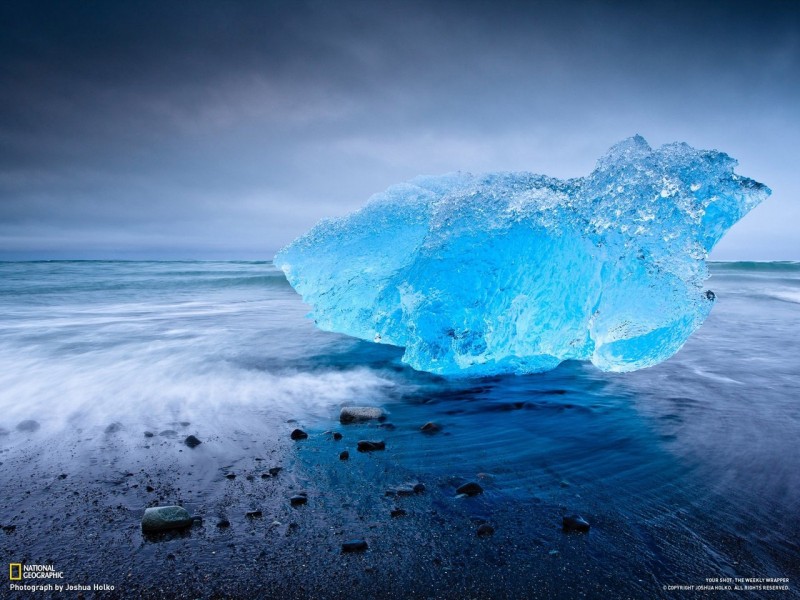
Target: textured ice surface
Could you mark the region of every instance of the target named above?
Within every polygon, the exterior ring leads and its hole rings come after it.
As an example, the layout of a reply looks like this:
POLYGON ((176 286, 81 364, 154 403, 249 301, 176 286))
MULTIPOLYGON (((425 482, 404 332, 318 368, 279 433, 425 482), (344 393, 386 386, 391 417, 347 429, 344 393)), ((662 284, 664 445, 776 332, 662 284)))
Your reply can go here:
POLYGON ((679 142, 654 150, 638 135, 613 146, 588 177, 564 180, 528 173, 452 174, 435 177, 420 177, 374 196, 364 208, 344 218, 324 220, 275 256, 275 263, 313 310, 313 317, 320 328, 406 348, 403 360, 416 369, 443 374, 484 375, 509 372, 524 373, 547 371, 567 359, 589 360, 604 371, 628 371, 651 366, 673 355, 708 315, 715 297, 704 285, 708 275, 704 257, 730 227, 770 194, 768 187, 732 172, 737 162, 722 152, 698 150, 679 142))

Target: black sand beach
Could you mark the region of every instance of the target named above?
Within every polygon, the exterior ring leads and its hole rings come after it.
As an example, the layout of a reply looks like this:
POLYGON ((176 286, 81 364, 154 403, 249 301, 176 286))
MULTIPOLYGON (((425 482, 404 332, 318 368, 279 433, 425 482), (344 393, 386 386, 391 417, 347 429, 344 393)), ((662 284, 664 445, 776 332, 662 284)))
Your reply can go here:
MULTIPOLYGON (((74 431, 55 438, 13 430, 2 438, 3 495, 1 548, 11 562, 51 565, 64 575, 61 585, 113 585, 113 590, 44 594, 51 597, 154 598, 575 598, 676 598, 664 585, 704 585, 709 577, 735 576, 727 561, 758 574, 776 568, 793 582, 798 577, 795 548, 770 548, 768 531, 757 545, 708 519, 702 506, 673 505, 666 496, 636 523, 618 506, 630 503, 607 489, 607 496, 582 497, 584 485, 553 479, 527 498, 509 498, 497 483, 498 473, 454 472, 451 478, 432 475, 423 462, 412 472, 395 455, 411 452, 420 425, 402 422, 393 429, 377 423, 342 425, 335 421, 308 429, 309 438, 295 441, 289 436, 298 423, 272 423, 263 415, 251 415, 262 422, 248 430, 214 431, 209 424, 168 423, 152 437, 124 425, 104 431, 74 431), (156 534, 143 534, 140 523, 144 507, 179 504, 203 520, 186 529, 156 534), (592 524, 589 533, 565 531, 562 519, 576 510, 592 524), (355 444, 362 439, 384 440, 385 451, 358 452, 355 444), (478 483, 484 492, 473 496, 457 495, 457 488, 470 480, 478 483), (343 553, 343 543, 363 539, 369 547, 362 552, 343 553), (191 449, 182 440, 192 432, 203 442, 191 449), (305 493, 308 503, 292 507, 291 496, 305 493), (338 458, 348 448, 349 461, 338 458), (338 441, 330 432, 342 432, 338 441)), ((454 450, 445 430, 425 439, 430 463, 454 450)), ((21 598, 26 592, 3 592, 21 598)), ((776 597, 757 593, 748 597, 776 597)))

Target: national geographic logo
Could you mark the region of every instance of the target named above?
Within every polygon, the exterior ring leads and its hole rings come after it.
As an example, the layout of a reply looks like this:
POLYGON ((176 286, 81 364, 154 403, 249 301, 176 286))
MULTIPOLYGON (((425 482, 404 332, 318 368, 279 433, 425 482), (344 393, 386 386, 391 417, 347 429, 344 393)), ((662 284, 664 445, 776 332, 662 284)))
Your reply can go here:
POLYGON ((96 596, 98 592, 112 592, 116 590, 114 585, 103 583, 96 583, 82 584, 63 582, 64 574, 60 571, 56 571, 54 565, 46 565, 15 563, 9 563, 9 580, 8 589, 14 591, 61 593, 66 592, 94 592, 96 596))
POLYGON ((23 563, 9 563, 9 581, 18 581, 32 579, 63 579, 63 572, 56 571, 53 565, 21 564, 23 563))

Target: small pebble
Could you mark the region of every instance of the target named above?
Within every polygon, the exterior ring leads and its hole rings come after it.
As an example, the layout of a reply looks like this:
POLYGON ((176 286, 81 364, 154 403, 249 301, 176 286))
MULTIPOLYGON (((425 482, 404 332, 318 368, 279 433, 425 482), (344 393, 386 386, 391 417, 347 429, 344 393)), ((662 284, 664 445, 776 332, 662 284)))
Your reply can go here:
POLYGON ((236 474, 231 472, 230 472, 225 475, 225 478, 232 480, 236 478, 236 474))
POLYGON ((399 508, 394 508, 390 513, 391 517, 394 518, 403 516, 407 515, 407 511, 405 509, 399 508))
POLYGON ((231 526, 229 519, 223 518, 217 522, 217 527, 220 528, 226 528, 231 526))
POLYGON ((433 422, 426 422, 420 429, 421 432, 431 434, 441 431, 441 426, 433 422))
POLYGON ((250 511, 246 512, 246 517, 252 519, 256 518, 260 518, 264 515, 263 514, 261 510, 252 510, 254 511, 250 511))
POLYGON ((295 495, 290 498, 290 504, 293 506, 298 506, 306 504, 309 501, 305 495, 295 495))
POLYGON ((343 461, 345 461, 349 459, 349 453, 346 449, 345 451, 342 451, 339 455, 339 459, 343 461))
POLYGON ((469 482, 460 486, 456 489, 457 494, 464 494, 468 496, 474 496, 483 493, 483 488, 478 484, 474 482, 469 482))
POLYGON ((366 541, 359 539, 351 540, 342 544, 342 553, 361 552, 368 550, 368 545, 366 541))
POLYGON ((300 440, 308 438, 308 434, 302 430, 300 429, 294 429, 291 434, 290 436, 292 440, 300 440))
POLYGON ((477 535, 480 537, 486 537, 494 535, 495 530, 492 526, 487 523, 482 523, 477 529, 477 535))
POLYGON ((385 441, 372 441, 362 440, 358 442, 357 447, 358 451, 363 452, 369 452, 374 451, 385 450, 385 441))
POLYGON ((342 434, 338 432, 334 432, 333 435, 333 439, 337 441, 341 440, 343 436, 342 435, 342 434))
POLYGON ((197 437, 193 435, 189 435, 189 436, 185 438, 184 443, 187 447, 194 448, 198 446, 202 443, 197 437))

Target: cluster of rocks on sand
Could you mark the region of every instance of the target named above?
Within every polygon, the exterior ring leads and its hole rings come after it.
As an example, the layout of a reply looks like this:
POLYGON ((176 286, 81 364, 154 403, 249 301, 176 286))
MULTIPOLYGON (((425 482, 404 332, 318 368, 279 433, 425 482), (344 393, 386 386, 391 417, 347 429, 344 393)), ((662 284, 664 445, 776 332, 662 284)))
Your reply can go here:
MULTIPOLYGON (((141 525, 144 533, 154 533, 190 527, 194 523, 200 521, 200 517, 193 517, 181 506, 148 507, 143 514, 141 525)), ((387 419, 386 412, 381 407, 367 406, 350 406, 341 408, 339 419, 340 423, 346 425, 379 421, 383 429, 391 430, 395 427, 383 422, 387 419)), ((587 533, 590 529, 590 524, 580 515, 563 516, 562 523, 563 531, 569 533, 587 533)), ((426 492, 424 483, 417 482, 386 490, 386 496, 408 496, 426 492)), ((469 481, 458 486, 455 491, 459 497, 472 497, 482 494, 485 489, 475 481, 469 481)), ((356 445, 359 452, 382 451, 386 449, 386 441, 382 440, 359 440, 356 445)), ((341 549, 343 553, 362 552, 368 549, 368 543, 362 539, 353 539, 343 543, 341 549)), ((289 497, 290 506, 299 507, 308 503, 308 495, 304 491, 289 497)), ((495 529, 490 523, 482 522, 478 525, 476 533, 480 537, 488 537, 494 535, 495 529)), ((438 423, 428 422, 419 428, 422 433, 429 435, 441 432, 442 428, 438 423)), ((296 427, 290 434, 290 438, 295 441, 308 440, 308 433, 296 427)), ((18 430, 35 431, 39 426, 35 421, 25 421, 18 426, 18 430)), ((203 443, 196 436, 190 435, 183 441, 189 448, 194 448, 203 443)), ((396 507, 390 511, 390 517, 396 518, 408 515, 405 509, 396 507)), ((246 517, 253 519, 262 517, 262 511, 254 510, 246 513, 246 517)), ((339 432, 325 432, 335 441, 343 440, 343 435, 339 432)), ((222 518, 216 525, 221 528, 230 527, 230 520, 222 518)), ((339 459, 344 461, 350 458, 349 450, 342 450, 339 455, 339 459)), ((275 467, 261 477, 276 476, 281 468, 275 467)), ((227 473, 226 478, 233 479, 237 476, 233 473, 227 473)), ((152 437, 152 432, 145 432, 145 436, 152 437)))

